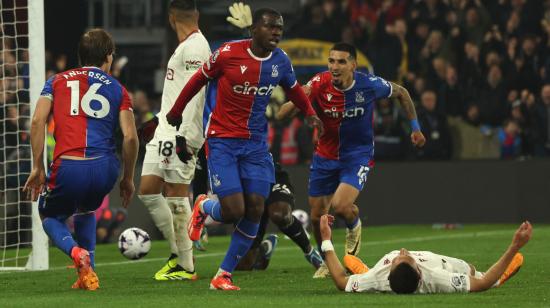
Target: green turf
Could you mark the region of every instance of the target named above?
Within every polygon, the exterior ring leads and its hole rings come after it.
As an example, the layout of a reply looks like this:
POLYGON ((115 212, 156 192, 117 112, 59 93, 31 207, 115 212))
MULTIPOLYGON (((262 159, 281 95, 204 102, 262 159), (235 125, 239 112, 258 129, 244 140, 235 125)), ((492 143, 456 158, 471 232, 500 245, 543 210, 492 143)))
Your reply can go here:
MULTIPOLYGON (((153 273, 162 266, 168 247, 166 242, 154 241, 150 254, 140 261, 128 261, 121 256, 114 245, 102 245, 97 248, 97 272, 100 278, 101 290, 90 292, 69 289, 75 278, 74 270, 64 269, 71 261, 55 249, 51 248, 51 271, 38 272, 0 273, 0 306, 44 307, 48 306, 67 307, 186 307, 208 306, 212 307, 315 306, 343 307, 397 305, 425 307, 430 306, 444 307, 453 306, 499 306, 532 307, 550 306, 550 268, 547 263, 550 258, 550 226, 535 226, 533 239, 524 250, 525 264, 517 275, 500 288, 477 294, 404 295, 380 294, 347 294, 336 290, 330 279, 312 280, 313 269, 305 260, 301 252, 289 240, 281 239, 268 270, 263 272, 237 272, 234 276, 235 282, 243 289, 238 292, 220 292, 207 289, 210 279, 217 269, 228 243, 228 237, 212 237, 207 252, 196 252, 196 264, 200 280, 193 282, 155 282, 152 278, 153 273)), ((370 265, 374 264, 381 256, 391 250, 405 247, 411 250, 428 250, 463 259, 473 264, 480 270, 486 270, 500 255, 509 243, 515 227, 511 225, 476 225, 457 230, 433 230, 428 226, 402 226, 370 227, 363 230, 363 244, 360 256, 370 265)), ((343 231, 337 230, 333 239, 340 257, 343 249, 343 231)))

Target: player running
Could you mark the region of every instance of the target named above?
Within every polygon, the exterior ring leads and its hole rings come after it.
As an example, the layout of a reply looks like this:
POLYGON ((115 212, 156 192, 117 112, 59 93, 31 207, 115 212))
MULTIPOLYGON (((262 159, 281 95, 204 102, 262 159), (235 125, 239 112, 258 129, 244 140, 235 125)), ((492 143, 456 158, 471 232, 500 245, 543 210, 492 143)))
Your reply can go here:
POLYGON ((79 60, 83 67, 70 70, 54 75, 46 82, 36 106, 31 127, 31 143, 33 155, 33 168, 24 188, 34 201, 40 193, 39 208, 44 230, 55 245, 66 254, 72 258, 78 274, 78 280, 73 284, 73 288, 92 290, 99 288, 99 281, 94 269, 94 253, 96 241, 96 220, 94 212, 101 204, 104 198, 112 189, 118 177, 120 164, 115 154, 114 132, 118 121, 124 138, 122 147, 123 175, 119 185, 124 208, 128 206, 134 192, 133 178, 138 149, 138 143, 131 101, 125 88, 109 74, 111 68, 115 46, 111 36, 102 29, 93 29, 83 34, 80 40, 78 51, 79 60), (56 142, 53 161, 46 180, 43 162, 45 124, 51 111, 56 125, 54 135, 56 142), (76 242, 65 223, 66 219, 74 214, 76 242))
POLYGON ((259 229, 256 237, 251 247, 246 256, 242 258, 238 265, 237 270, 264 270, 268 267, 271 256, 277 244, 277 235, 270 235, 264 241, 264 236, 270 220, 274 223, 282 233, 289 237, 303 252, 306 260, 317 269, 323 264, 323 260, 318 251, 311 246, 307 233, 302 224, 297 218, 292 215, 292 210, 295 204, 294 189, 288 174, 279 164, 275 164, 275 182, 268 197, 265 202, 265 209, 261 219, 259 229), (262 243, 265 243, 268 247, 263 247, 262 243))
POLYGON ((315 126, 321 128, 321 123, 296 79, 290 61, 285 53, 277 47, 283 31, 283 20, 280 13, 272 9, 265 8, 255 12, 251 29, 252 39, 226 43, 213 53, 210 59, 190 80, 182 91, 171 111, 167 115, 167 120, 171 125, 178 126, 182 121, 181 114, 190 100, 208 81, 217 88, 216 103, 207 127, 208 167, 212 190, 220 198, 220 202, 208 199, 203 195, 196 199, 188 234, 192 240, 197 240, 200 236, 206 216, 210 215, 216 221, 236 224, 228 251, 217 273, 210 283, 210 289, 229 290, 240 290, 232 281, 232 273, 240 259, 247 253, 257 233, 265 202, 274 181, 274 171, 273 162, 267 146, 267 121, 265 117, 266 106, 275 87, 280 84, 287 94, 306 115, 306 119, 315 126))
POLYGON ((197 155, 204 142, 202 114, 204 106, 205 89, 199 90, 183 113, 182 125, 177 129, 166 122, 166 115, 174 104, 178 95, 194 73, 207 61, 211 53, 208 42, 198 27, 199 14, 194 0, 171 0, 169 7, 169 21, 172 28, 176 33, 180 43, 169 60, 164 84, 161 109, 154 121, 158 122, 153 139, 147 143, 138 197, 144 203, 157 227, 170 244, 171 254, 167 262, 154 276, 154 280, 194 280, 198 278, 195 272, 192 251, 192 243, 187 234, 186 228, 191 216, 191 208, 189 200, 189 187, 194 175, 197 155), (178 158, 176 147, 183 147, 178 144, 176 135, 185 136, 187 154, 189 155, 185 163, 178 158))
MULTIPOLYGON (((354 203, 367 181, 367 174, 373 165, 374 145, 372 120, 375 100, 388 97, 398 99, 411 123, 412 131, 411 140, 414 145, 420 147, 424 145, 425 139, 420 130, 414 105, 406 89, 398 85, 373 75, 356 72, 356 50, 352 45, 345 43, 337 43, 331 49, 328 60, 328 70, 314 76, 303 88, 316 108, 325 128, 325 134, 320 134, 310 169, 309 188, 309 198, 313 231, 316 241, 320 246, 319 219, 323 214, 327 214, 330 208, 334 209, 336 215, 344 219, 347 227, 346 233, 345 254, 358 255, 361 244, 361 221, 359 217, 359 209, 354 203)), ((292 102, 287 102, 277 116, 283 117, 292 113, 296 109, 292 102)), ((327 266, 322 266, 315 274, 313 278, 325 278, 328 274, 327 266)))
POLYGON ((408 251, 404 248, 390 252, 380 259, 371 270, 356 257, 352 255, 346 255, 343 260, 347 269, 355 275, 347 276, 338 259, 331 242, 331 225, 335 217, 328 215, 322 215, 320 222, 320 230, 323 242, 322 247, 330 273, 337 288, 349 292, 393 292, 401 294, 420 293, 442 293, 479 292, 500 286, 515 274, 523 264, 523 255, 518 251, 530 240, 532 233, 532 226, 528 221, 522 223, 513 236, 511 244, 497 262, 484 273, 476 271, 475 267, 462 260, 437 254, 427 251, 408 251))

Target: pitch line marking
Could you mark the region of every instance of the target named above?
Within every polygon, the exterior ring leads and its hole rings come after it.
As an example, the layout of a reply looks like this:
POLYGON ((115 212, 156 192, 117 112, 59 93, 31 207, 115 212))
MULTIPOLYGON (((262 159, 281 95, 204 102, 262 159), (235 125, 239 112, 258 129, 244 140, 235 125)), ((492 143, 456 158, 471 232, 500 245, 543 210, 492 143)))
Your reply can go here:
MULTIPOLYGON (((386 244, 401 243, 411 243, 434 240, 443 239, 470 238, 468 237, 487 237, 492 236, 512 234, 514 230, 510 229, 511 230, 501 230, 489 231, 475 232, 456 234, 435 235, 431 236, 415 237, 400 239, 395 239, 379 241, 371 241, 361 244, 363 245, 370 246, 386 244)), ((137 260, 133 260, 102 263, 97 263, 95 267, 101 267, 123 265, 144 263, 162 261, 167 259, 165 258, 153 258, 137 260)), ((194 255, 196 259, 225 256, 225 252, 218 253, 209 253, 194 255)), ((277 249, 277 251, 287 251, 297 249, 297 248, 293 246, 291 247, 282 247, 277 249)), ((61 267, 53 267, 47 270, 49 271, 67 270, 66 265, 61 267)), ((0 272, 0 276, 2 274, 14 273, 15 272, 0 272)), ((343 247, 343 244, 335 244, 336 247, 343 247)), ((37 272, 35 271, 25 271, 17 273, 33 272, 37 272)))

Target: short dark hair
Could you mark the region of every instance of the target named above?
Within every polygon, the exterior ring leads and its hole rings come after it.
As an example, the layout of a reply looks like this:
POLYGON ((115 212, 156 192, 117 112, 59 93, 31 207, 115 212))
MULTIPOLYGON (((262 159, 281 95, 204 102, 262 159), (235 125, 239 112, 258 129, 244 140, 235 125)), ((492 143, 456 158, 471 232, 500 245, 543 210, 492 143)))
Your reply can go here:
POLYGON ((197 9, 196 3, 195 0, 171 0, 170 4, 169 5, 169 9, 174 9, 186 11, 193 11, 197 9))
POLYGON ((352 45, 344 42, 340 42, 335 44, 334 44, 330 50, 333 51, 331 50, 339 51, 348 52, 353 59, 357 59, 357 55, 356 48, 352 45))
POLYGON ((388 279, 390 283, 390 287, 395 293, 402 294, 408 294, 413 293, 417 290, 420 279, 419 273, 408 263, 403 262, 399 264, 392 270, 390 272, 388 279))
POLYGON ((98 28, 92 29, 86 32, 81 36, 78 48, 78 55, 81 66, 92 66, 101 67, 107 60, 107 56, 113 54, 115 51, 115 45, 111 35, 103 29, 98 28))
POLYGON ((270 8, 260 8, 253 13, 253 16, 252 25, 256 25, 257 22, 261 20, 262 20, 263 15, 271 15, 279 17, 282 17, 281 13, 274 9, 270 8))

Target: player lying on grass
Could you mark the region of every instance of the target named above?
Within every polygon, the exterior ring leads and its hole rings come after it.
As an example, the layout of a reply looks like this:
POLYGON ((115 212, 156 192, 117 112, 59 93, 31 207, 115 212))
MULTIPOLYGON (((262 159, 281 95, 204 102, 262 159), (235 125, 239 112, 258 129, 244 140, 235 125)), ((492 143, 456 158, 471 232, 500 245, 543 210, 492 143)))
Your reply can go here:
POLYGON ((420 293, 440 293, 479 292, 500 286, 517 272, 523 264, 523 255, 518 251, 530 240, 532 233, 532 225, 527 221, 521 224, 513 236, 511 244, 497 262, 484 273, 476 271, 475 267, 462 260, 425 251, 409 251, 404 248, 388 253, 378 261, 374 267, 370 269, 357 257, 350 255, 344 256, 344 265, 353 275, 347 276, 334 250, 331 240, 331 226, 335 217, 329 215, 322 215, 320 222, 320 228, 322 240, 322 249, 325 254, 325 260, 336 287, 347 292, 393 292, 401 294, 420 293))

